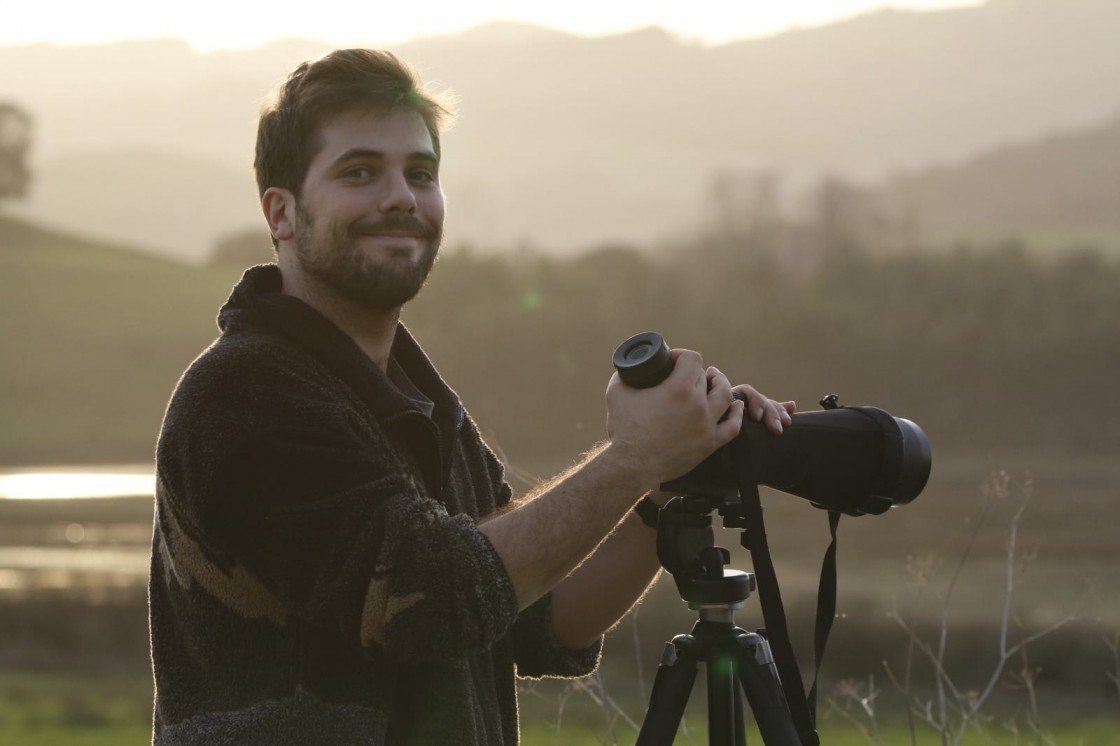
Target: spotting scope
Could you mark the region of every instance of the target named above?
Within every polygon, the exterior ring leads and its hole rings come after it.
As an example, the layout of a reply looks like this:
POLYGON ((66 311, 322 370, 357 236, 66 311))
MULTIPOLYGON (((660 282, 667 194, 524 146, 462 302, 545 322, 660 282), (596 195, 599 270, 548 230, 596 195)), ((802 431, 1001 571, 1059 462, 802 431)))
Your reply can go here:
MULTIPOLYGON (((853 515, 880 514, 894 506, 909 503, 925 488, 931 469, 931 449, 927 437, 917 424, 872 406, 840 406, 835 394, 821 399, 823 410, 792 414, 792 423, 777 437, 746 416, 737 439, 745 439, 755 483, 803 498, 821 508, 853 515)), ((674 363, 668 345, 660 334, 648 332, 633 336, 617 348, 612 360, 623 382, 635 388, 653 387, 670 375, 674 363)), ((689 473, 662 485, 663 490, 677 494, 699 494, 730 499, 738 494, 738 474, 730 443, 717 451, 689 473)))

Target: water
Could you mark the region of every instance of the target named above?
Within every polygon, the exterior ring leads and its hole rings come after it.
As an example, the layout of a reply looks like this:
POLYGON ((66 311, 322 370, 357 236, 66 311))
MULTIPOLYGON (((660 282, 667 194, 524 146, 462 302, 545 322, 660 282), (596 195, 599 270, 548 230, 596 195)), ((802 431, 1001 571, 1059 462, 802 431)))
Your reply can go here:
POLYGON ((154 492, 154 475, 150 468, 136 467, 108 467, 95 469, 80 468, 42 470, 32 469, 0 471, 0 499, 77 499, 152 496, 154 492))
POLYGON ((0 471, 0 598, 16 599, 44 592, 89 595, 97 598, 143 592, 149 565, 154 475, 150 466, 77 467, 28 468, 0 471))

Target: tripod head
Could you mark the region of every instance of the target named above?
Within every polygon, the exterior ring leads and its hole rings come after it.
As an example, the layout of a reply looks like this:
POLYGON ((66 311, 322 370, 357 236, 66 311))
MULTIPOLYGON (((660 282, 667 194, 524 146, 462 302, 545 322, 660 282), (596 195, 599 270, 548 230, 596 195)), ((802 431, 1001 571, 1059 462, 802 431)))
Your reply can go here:
POLYGON ((703 495, 680 495, 672 498, 661 510, 658 517, 657 551, 660 563, 673 577, 681 597, 693 608, 710 605, 741 606, 755 589, 755 580, 752 574, 725 568, 731 558, 727 549, 714 545, 714 533, 712 529, 712 510, 718 510, 719 497, 703 495))

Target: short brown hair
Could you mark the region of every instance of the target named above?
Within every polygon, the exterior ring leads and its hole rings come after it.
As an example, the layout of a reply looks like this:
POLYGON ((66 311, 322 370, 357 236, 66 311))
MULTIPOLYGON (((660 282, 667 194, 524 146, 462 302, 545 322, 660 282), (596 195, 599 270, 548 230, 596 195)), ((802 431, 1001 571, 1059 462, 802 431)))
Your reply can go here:
POLYGON ((285 188, 298 197, 310 163, 320 147, 317 139, 321 126, 326 119, 345 112, 368 109, 386 112, 399 109, 411 110, 420 114, 431 136, 437 157, 440 153, 439 130, 454 118, 448 96, 427 92, 416 73, 392 53, 380 50, 358 49, 335 50, 319 59, 304 62, 295 69, 262 109, 259 122, 254 165, 260 196, 270 187, 285 188))

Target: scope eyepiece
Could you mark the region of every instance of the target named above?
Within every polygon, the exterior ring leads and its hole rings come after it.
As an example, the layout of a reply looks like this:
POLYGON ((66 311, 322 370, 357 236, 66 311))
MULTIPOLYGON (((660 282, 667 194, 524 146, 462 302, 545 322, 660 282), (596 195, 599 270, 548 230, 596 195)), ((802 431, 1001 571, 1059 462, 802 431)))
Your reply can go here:
POLYGON ((649 388, 661 382, 672 372, 673 362, 670 350, 664 338, 656 332, 646 332, 632 336, 616 349, 613 358, 613 363, 622 381, 633 388, 649 388))

